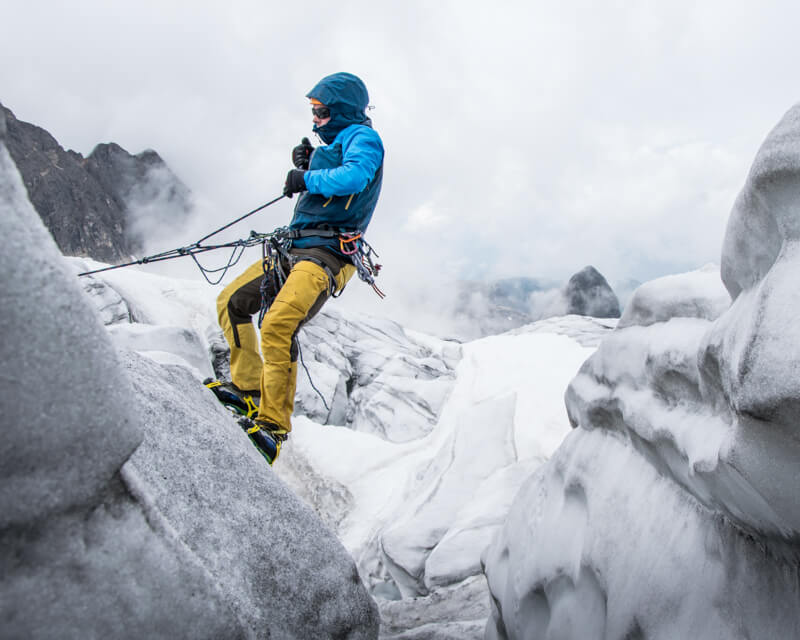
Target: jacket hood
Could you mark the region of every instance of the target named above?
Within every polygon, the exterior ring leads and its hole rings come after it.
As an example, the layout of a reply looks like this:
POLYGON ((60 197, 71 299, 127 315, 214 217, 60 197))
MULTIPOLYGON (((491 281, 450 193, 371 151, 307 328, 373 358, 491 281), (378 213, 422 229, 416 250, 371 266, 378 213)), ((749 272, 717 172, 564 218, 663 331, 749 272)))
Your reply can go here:
POLYGON ((341 131, 352 124, 370 124, 365 112, 369 102, 369 97, 365 84, 356 76, 349 73, 342 72, 323 77, 305 96, 316 99, 329 108, 331 112, 331 120, 321 127, 315 125, 313 130, 329 145, 341 131))

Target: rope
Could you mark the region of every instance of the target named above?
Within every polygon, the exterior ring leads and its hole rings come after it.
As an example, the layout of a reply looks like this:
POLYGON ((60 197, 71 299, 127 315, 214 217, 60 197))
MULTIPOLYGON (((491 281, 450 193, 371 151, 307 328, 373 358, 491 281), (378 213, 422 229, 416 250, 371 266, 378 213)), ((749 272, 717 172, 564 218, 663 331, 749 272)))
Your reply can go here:
POLYGON ((312 389, 315 391, 322 401, 324 406, 328 413, 328 417, 330 417, 331 410, 326 401, 323 395, 320 390, 316 387, 311 377, 309 370, 305 364, 300 343, 300 341, 296 339, 300 361, 305 371, 312 389))
POLYGON ((202 245, 201 243, 235 224, 277 202, 287 196, 282 195, 222 226, 190 245, 169 250, 129 262, 84 272, 77 274, 80 277, 136 265, 140 265, 163 261, 185 256, 192 256, 207 281, 211 284, 218 284, 224 277, 228 270, 239 261, 244 249, 259 244, 276 233, 283 232, 286 227, 282 227, 269 234, 258 234, 253 231, 247 239, 215 245, 202 245), (202 266, 194 256, 198 254, 224 248, 234 248, 226 265, 217 269, 208 269, 202 266), (212 282, 206 274, 219 272, 223 272, 221 276, 216 282, 212 282))
POLYGON ((274 199, 249 212, 245 214, 198 240, 195 244, 198 245, 204 241, 250 216, 268 207, 286 197, 284 194, 274 199))
POLYGON ((240 244, 234 247, 226 266, 215 269, 209 269, 200 264, 194 253, 190 255, 207 282, 212 285, 217 285, 223 280, 228 270, 237 264, 240 260, 246 248, 240 244), (222 271, 221 275, 215 280, 210 279, 207 274, 220 272, 222 271))
MULTIPOLYGON (((209 284, 216 285, 222 281, 229 270, 239 262, 245 249, 258 244, 262 244, 262 268, 264 276, 261 287, 262 303, 258 323, 260 329, 265 312, 271 304, 269 287, 271 279, 277 280, 275 294, 281 288, 286 278, 281 262, 282 258, 289 258, 288 247, 284 244, 291 232, 288 227, 280 227, 267 234, 259 234, 252 230, 248 238, 216 245, 201 245, 204 241, 286 197, 282 195, 224 225, 190 245, 166 251, 129 262, 80 273, 77 276, 85 276, 135 265, 147 264, 187 256, 191 257, 209 284), (225 266, 213 269, 204 267, 197 258, 197 254, 230 247, 231 253, 225 266), (213 281, 207 274, 221 273, 220 277, 213 281)), ((373 262, 372 255, 378 256, 360 233, 350 234, 340 234, 340 249, 343 254, 349 256, 356 268, 360 279, 369 284, 382 299, 386 296, 377 286, 374 280, 382 266, 373 262)), ((295 338, 298 349, 299 358, 311 386, 320 398, 329 415, 331 411, 322 393, 314 383, 309 370, 305 364, 299 340, 295 338)))

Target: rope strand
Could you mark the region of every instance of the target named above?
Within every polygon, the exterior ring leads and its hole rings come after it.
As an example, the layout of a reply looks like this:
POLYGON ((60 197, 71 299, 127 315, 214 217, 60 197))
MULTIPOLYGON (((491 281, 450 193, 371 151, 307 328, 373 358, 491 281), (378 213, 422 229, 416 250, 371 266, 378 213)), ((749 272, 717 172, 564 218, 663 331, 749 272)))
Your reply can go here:
POLYGON ((193 257, 207 281, 212 284, 218 284, 224 277, 226 272, 238 262, 245 248, 259 244, 265 239, 279 231, 277 228, 272 234, 258 234, 253 231, 247 239, 216 245, 203 246, 201 243, 241 221, 268 207, 286 197, 282 195, 224 225, 190 245, 165 251, 122 264, 109 266, 79 273, 80 277, 117 269, 135 265, 140 265, 172 259, 189 255, 193 257), (194 257, 195 254, 229 247, 233 248, 232 256, 226 266, 213 270, 203 268, 194 257), (211 282, 205 274, 221 271, 225 271, 217 282, 211 282), (237 249, 241 249, 239 255, 234 259, 237 249))
POLYGON ((299 340, 296 340, 300 361, 305 371, 312 389, 315 391, 322 401, 324 406, 328 413, 328 417, 330 417, 331 410, 326 401, 323 395, 320 390, 316 387, 311 377, 309 370, 305 364, 299 340))
POLYGON ((197 241, 194 245, 198 245, 209 238, 215 235, 254 214, 268 207, 286 197, 284 194, 274 199, 247 213, 227 224, 221 227, 197 241))

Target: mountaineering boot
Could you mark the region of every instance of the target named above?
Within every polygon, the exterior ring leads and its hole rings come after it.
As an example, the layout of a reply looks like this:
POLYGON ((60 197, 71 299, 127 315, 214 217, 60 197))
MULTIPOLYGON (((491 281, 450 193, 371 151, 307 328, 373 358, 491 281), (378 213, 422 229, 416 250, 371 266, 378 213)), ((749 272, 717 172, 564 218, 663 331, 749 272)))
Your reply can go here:
POLYGON ((260 420, 251 420, 250 418, 244 417, 237 422, 247 434, 254 445, 271 466, 277 458, 280 452, 282 443, 288 438, 288 432, 277 425, 272 423, 260 420))
POLYGON ((260 391, 243 391, 230 382, 216 380, 208 378, 202 383, 212 391, 220 402, 230 410, 246 417, 252 417, 256 415, 258 411, 260 400, 260 391))

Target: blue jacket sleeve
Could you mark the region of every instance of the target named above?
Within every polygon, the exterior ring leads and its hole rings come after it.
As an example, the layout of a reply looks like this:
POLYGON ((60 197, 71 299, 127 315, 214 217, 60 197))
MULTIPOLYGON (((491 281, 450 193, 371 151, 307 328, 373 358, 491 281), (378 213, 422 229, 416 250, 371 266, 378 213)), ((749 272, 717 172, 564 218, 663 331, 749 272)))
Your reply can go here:
POLYGON ((360 192, 368 185, 383 162, 384 150, 380 137, 374 130, 360 126, 358 131, 342 140, 343 154, 342 166, 329 169, 310 170, 305 173, 304 177, 307 188, 310 193, 320 194, 326 197, 347 195, 360 192))

